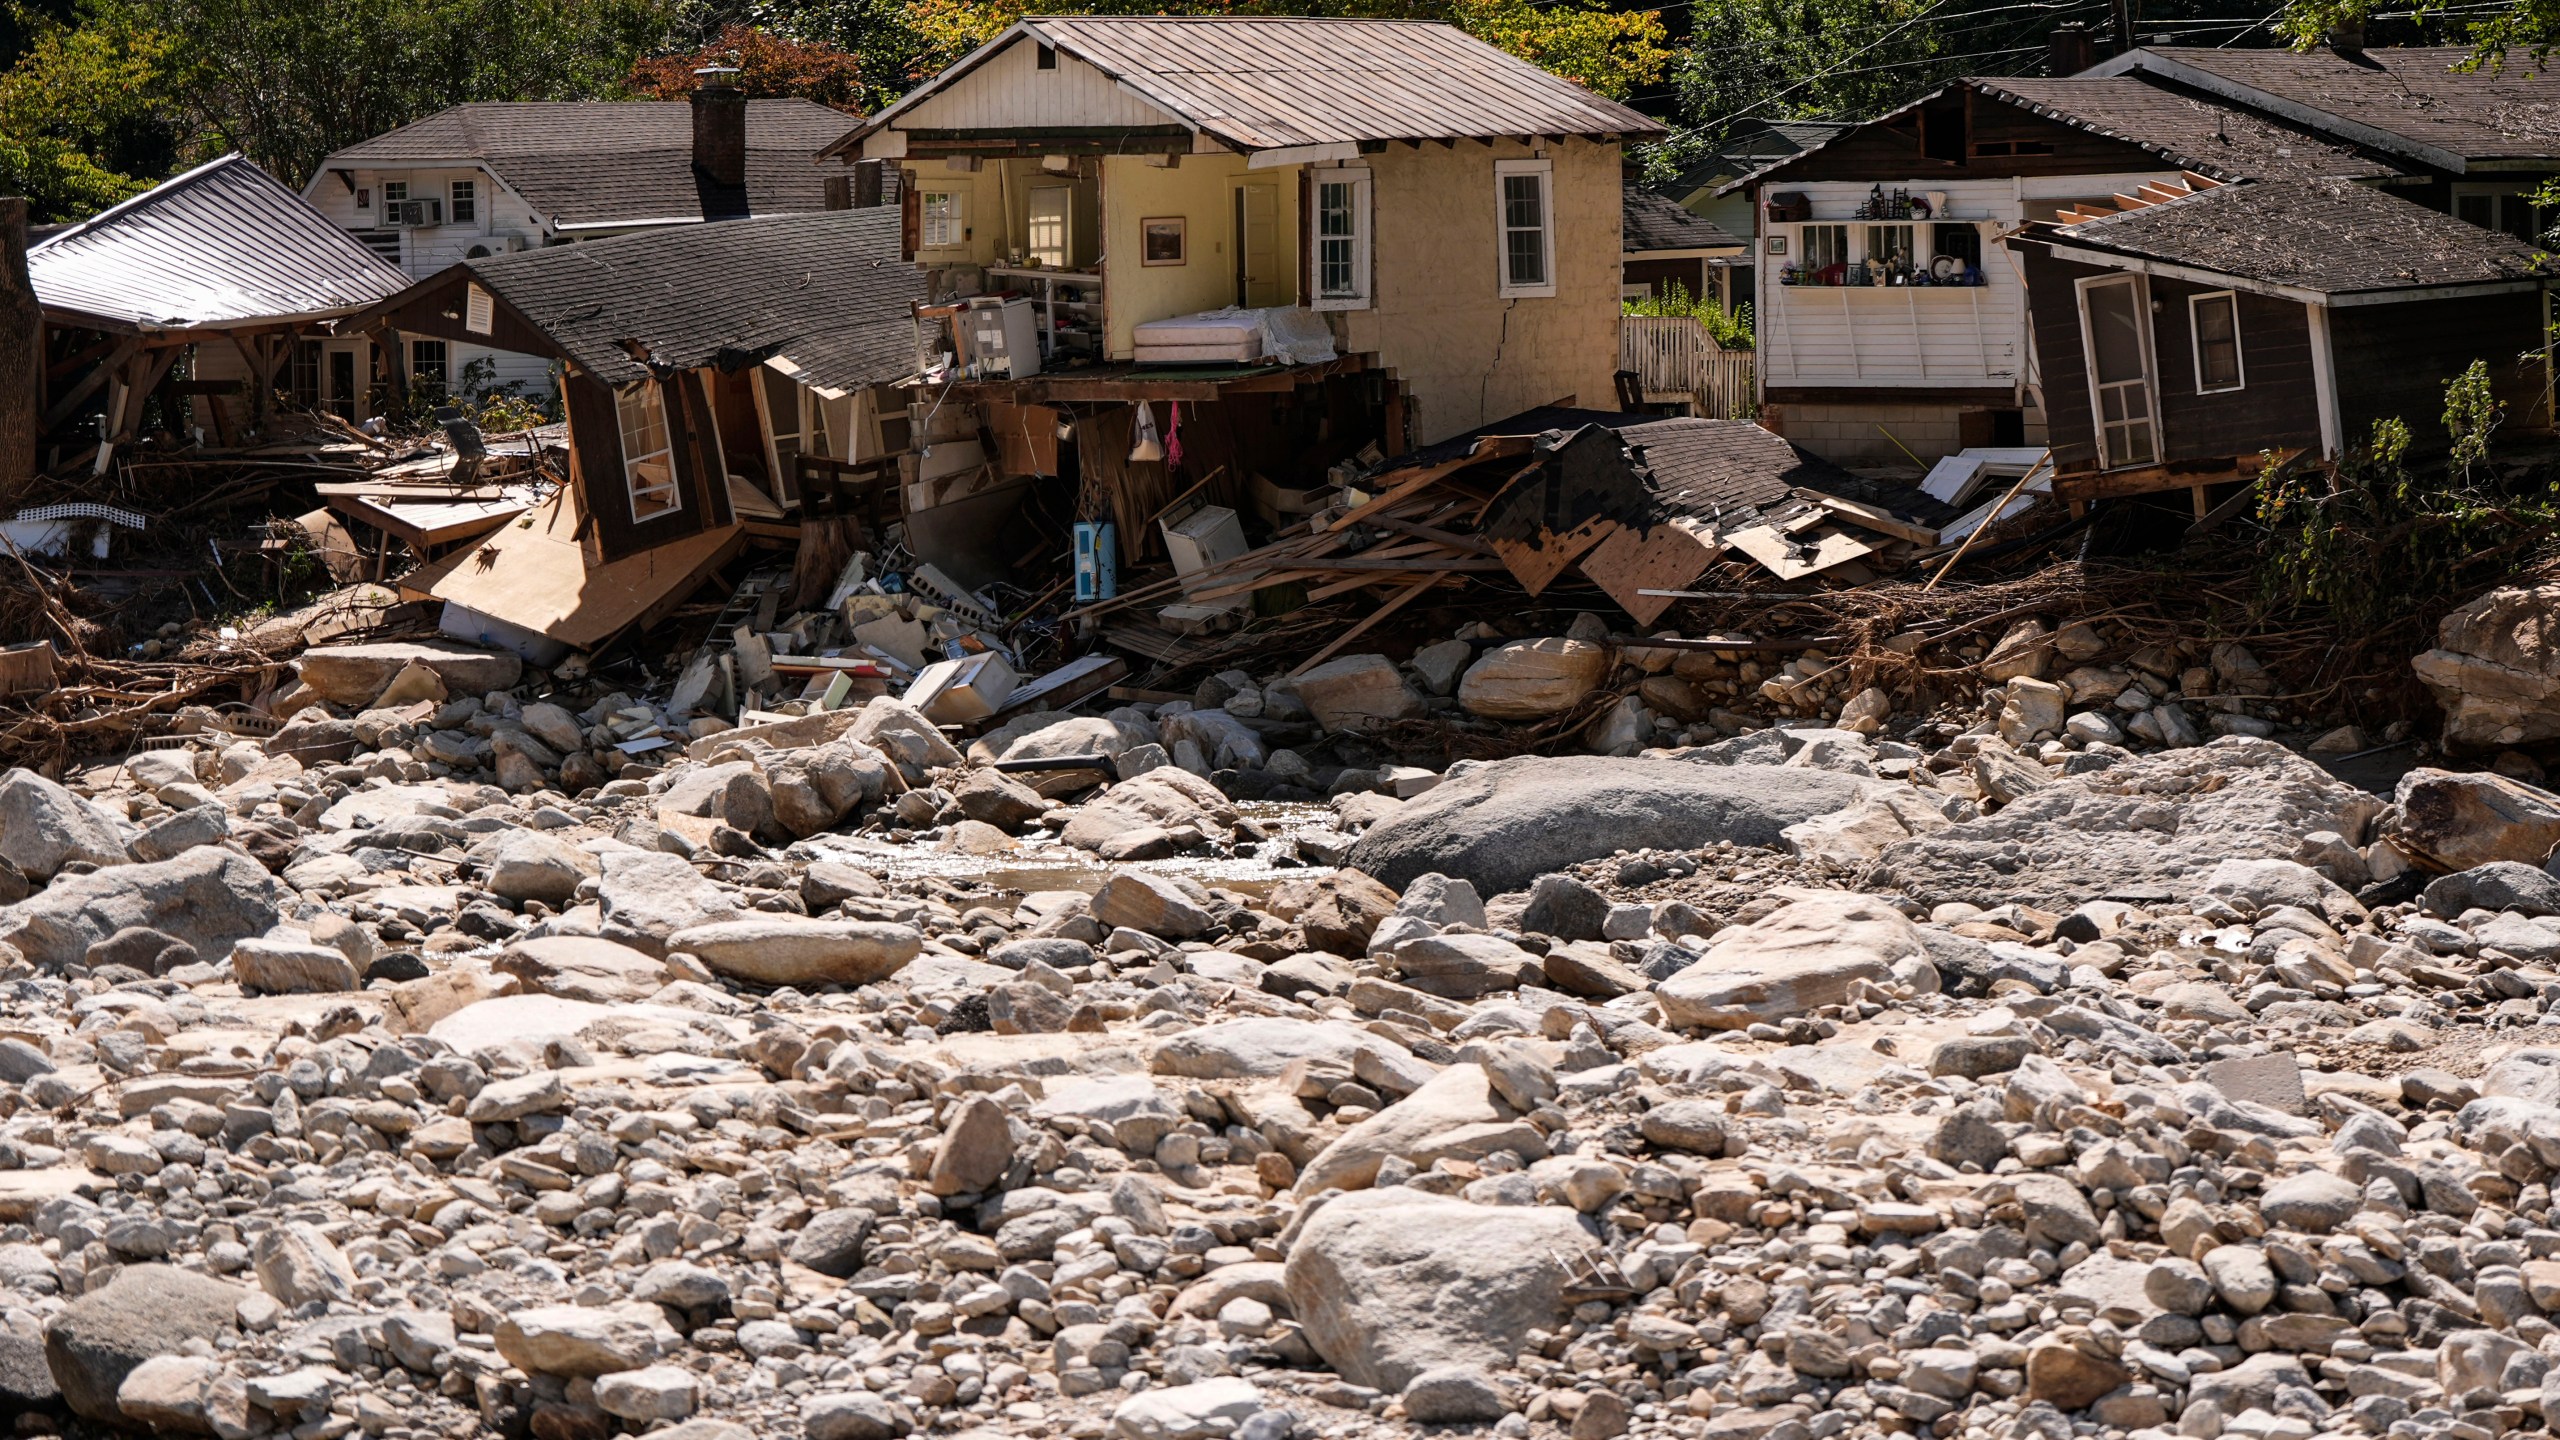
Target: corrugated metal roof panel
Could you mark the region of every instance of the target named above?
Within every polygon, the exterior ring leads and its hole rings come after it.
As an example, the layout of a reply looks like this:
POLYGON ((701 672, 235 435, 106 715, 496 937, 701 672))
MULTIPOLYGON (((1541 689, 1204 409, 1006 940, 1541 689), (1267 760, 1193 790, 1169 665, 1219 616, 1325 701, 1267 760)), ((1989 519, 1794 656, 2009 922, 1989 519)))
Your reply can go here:
POLYGON ((408 279, 245 157, 234 154, 188 172, 31 247, 27 260, 35 291, 47 310, 151 329, 224 327, 262 320, 333 314, 373 303, 404 288, 408 279))
MULTIPOLYGON (((1552 135, 1644 136, 1662 133, 1659 122, 1447 26, 1425 22, 1297 17, 1078 16, 1026 19, 1020 29, 1095 66, 1203 131, 1244 150, 1349 142, 1552 135)), ((965 61, 934 84, 962 76, 972 67, 965 61)))

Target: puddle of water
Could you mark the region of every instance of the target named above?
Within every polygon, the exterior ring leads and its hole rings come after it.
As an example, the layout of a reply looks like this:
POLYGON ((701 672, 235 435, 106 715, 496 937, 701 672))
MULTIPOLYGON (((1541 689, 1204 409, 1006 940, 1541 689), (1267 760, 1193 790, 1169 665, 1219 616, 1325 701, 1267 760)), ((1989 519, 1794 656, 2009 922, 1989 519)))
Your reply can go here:
POLYGON ((1269 834, 1248 853, 1227 857, 1180 857, 1151 861, 1109 863, 1061 843, 1053 834, 1018 840, 1016 850, 990 856, 972 856, 944 849, 933 843, 896 843, 858 835, 818 835, 800 844, 812 857, 854 864, 886 880, 927 877, 981 882, 999 890, 1023 894, 1046 890, 1094 891, 1117 870, 1135 869, 1183 877, 1259 899, 1287 881, 1324 875, 1332 868, 1295 862, 1293 838, 1302 831, 1334 829, 1335 813, 1323 804, 1250 802, 1235 807, 1269 834))

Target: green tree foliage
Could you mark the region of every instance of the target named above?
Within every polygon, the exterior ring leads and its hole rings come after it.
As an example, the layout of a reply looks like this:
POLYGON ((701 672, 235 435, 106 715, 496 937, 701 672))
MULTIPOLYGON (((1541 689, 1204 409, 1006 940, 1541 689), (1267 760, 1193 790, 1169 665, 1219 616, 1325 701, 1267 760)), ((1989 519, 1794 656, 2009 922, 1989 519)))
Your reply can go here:
POLYGON ((167 51, 164 38, 111 12, 77 26, 19 11, 28 33, 27 49, 0 78, 0 193, 25 195, 37 223, 51 223, 82 217, 147 187, 140 177, 164 169, 175 155, 175 133, 156 103, 152 88, 167 51))
POLYGON ((2546 543, 2560 517, 2560 496, 2541 467, 2516 467, 2509 473, 2488 463, 2488 442, 2501 417, 2485 363, 2477 361, 2448 383, 2444 419, 2451 452, 2438 462, 2412 463, 2410 428, 2398 418, 2377 421, 2369 441, 2332 467, 2301 460, 2268 469, 2260 478, 2259 519, 2273 535, 2262 560, 2262 584, 2279 601, 2323 604, 2354 633, 2369 634, 2448 599, 2482 576, 2513 566, 2520 552, 2546 543))

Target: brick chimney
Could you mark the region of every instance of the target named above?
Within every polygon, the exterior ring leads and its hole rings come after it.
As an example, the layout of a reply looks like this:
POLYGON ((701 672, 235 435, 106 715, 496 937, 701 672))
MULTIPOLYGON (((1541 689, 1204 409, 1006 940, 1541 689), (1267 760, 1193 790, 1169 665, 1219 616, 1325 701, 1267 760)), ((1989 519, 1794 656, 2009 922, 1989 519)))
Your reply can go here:
POLYGON ((691 98, 694 166, 713 184, 742 188, 745 182, 747 100, 736 84, 737 68, 726 66, 710 66, 694 71, 699 83, 691 98))
POLYGON ((2050 77, 2060 78, 2076 75, 2094 65, 2096 61, 2092 35, 2084 26, 2076 23, 2067 23, 2056 26, 2050 33, 2048 44, 2048 68, 2050 77))

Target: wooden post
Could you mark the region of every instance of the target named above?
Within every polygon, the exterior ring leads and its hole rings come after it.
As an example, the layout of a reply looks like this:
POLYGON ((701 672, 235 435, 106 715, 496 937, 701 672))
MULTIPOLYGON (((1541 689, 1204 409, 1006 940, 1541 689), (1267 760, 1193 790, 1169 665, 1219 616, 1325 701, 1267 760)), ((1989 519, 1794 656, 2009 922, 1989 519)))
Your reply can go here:
POLYGON ((44 378, 41 306, 33 292, 27 264, 27 200, 0 196, 0 503, 12 508, 34 476, 44 378))
POLYGON ((388 390, 389 408, 405 409, 408 397, 407 369, 398 332, 386 321, 369 332, 375 344, 384 382, 388 390))

